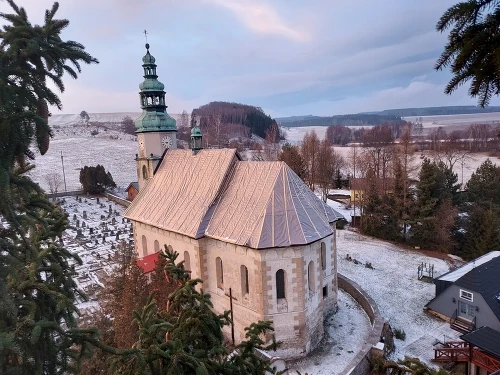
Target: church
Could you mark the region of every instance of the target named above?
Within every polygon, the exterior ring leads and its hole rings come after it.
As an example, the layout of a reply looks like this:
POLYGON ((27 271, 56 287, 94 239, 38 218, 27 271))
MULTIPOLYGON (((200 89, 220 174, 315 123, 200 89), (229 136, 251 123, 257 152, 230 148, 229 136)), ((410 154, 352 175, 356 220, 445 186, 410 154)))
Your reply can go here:
POLYGON ((143 58, 144 80, 140 85, 140 102, 143 113, 135 122, 138 145, 136 160, 139 192, 123 215, 132 222, 138 262, 146 272, 152 270, 159 251, 167 244, 180 254, 178 260, 183 260, 192 277, 203 280, 203 290, 210 295, 216 313, 232 310, 233 326, 224 328, 226 337, 237 344, 245 339, 245 327, 259 320, 273 321, 276 339, 283 342, 277 354, 286 359, 302 357, 315 348, 322 339, 324 330, 323 321, 325 315, 335 310, 337 302, 337 267, 335 222, 343 217, 320 200, 284 162, 244 161, 235 149, 202 149, 202 131, 196 126, 191 129, 191 149, 177 149, 176 122, 166 111, 164 84, 158 81, 155 60, 146 44, 147 52, 143 58))

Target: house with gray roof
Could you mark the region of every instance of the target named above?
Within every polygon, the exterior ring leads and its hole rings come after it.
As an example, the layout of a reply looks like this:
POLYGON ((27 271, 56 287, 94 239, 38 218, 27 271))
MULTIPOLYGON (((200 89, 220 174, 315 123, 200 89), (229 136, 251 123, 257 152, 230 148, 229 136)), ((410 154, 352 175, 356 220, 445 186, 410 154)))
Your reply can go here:
POLYGON ((461 332, 466 333, 473 331, 477 327, 485 326, 500 332, 500 251, 492 251, 466 264, 435 279, 436 295, 423 309, 450 321, 451 327, 461 332))

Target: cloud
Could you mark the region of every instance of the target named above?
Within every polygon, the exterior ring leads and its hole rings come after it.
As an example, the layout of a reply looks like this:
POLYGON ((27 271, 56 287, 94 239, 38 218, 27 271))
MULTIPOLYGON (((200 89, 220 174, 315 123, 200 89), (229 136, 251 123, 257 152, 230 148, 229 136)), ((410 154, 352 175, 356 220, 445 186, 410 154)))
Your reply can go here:
POLYGON ((242 0, 238 1, 232 0, 202 0, 227 9, 231 11, 248 27, 252 30, 258 33, 270 35, 279 35, 298 42, 302 42, 309 41, 311 37, 309 32, 297 30, 287 25, 286 23, 271 6, 252 0, 242 0))

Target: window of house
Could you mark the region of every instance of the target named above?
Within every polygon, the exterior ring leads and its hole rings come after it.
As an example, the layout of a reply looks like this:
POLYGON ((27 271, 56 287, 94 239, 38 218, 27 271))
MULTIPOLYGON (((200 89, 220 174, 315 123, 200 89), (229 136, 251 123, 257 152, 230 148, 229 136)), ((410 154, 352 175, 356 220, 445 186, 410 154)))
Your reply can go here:
POLYGON ((468 301, 473 302, 473 293, 467 292, 469 291, 461 290, 460 288, 460 298, 464 299, 468 301))
POLYGON ((315 262, 311 261, 308 266, 308 280, 309 290, 312 292, 316 291, 315 290, 315 280, 314 267, 314 263, 315 262))
POLYGON ((328 294, 328 286, 324 286, 323 289, 323 298, 327 298, 328 294))
POLYGON ((355 198, 358 198, 359 196, 359 194, 357 192, 355 195, 355 198))
POLYGON ((322 270, 326 270, 326 246, 324 242, 322 242, 321 245, 321 258, 322 270))
POLYGON ((285 299, 286 297, 285 284, 285 273, 283 269, 281 269, 276 272, 276 281, 277 299, 285 299))
POLYGON ((246 266, 242 265, 241 264, 240 271, 241 275, 241 279, 242 295, 244 296, 248 294, 249 294, 249 280, 248 269, 246 266))
POLYGON ((147 240, 145 235, 142 235, 142 242, 143 256, 147 256, 148 254, 147 244, 147 240))
POLYGON ((224 289, 223 267, 222 259, 219 257, 217 257, 216 260, 216 273, 217 283, 217 287, 221 289, 224 289))
POLYGON ((147 179, 148 177, 147 168, 144 164, 142 168, 143 179, 147 179))
POLYGON ((154 242, 154 252, 157 253, 160 251, 160 247, 159 242, 160 241, 156 240, 154 242))

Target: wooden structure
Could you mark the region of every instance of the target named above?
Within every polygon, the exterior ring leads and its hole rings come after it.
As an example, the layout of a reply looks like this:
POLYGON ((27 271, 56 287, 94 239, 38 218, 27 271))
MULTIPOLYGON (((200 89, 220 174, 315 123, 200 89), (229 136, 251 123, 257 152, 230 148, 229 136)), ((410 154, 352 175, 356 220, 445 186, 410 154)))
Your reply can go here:
POLYGON ((434 358, 434 362, 467 362, 489 373, 493 373, 500 370, 500 341, 496 340, 500 336, 500 332, 493 330, 488 327, 482 327, 474 331, 460 337, 465 341, 457 341, 447 342, 434 349, 435 353, 434 358))

